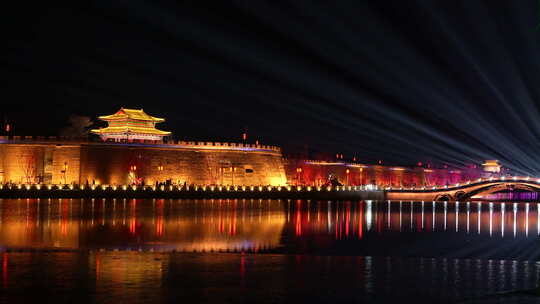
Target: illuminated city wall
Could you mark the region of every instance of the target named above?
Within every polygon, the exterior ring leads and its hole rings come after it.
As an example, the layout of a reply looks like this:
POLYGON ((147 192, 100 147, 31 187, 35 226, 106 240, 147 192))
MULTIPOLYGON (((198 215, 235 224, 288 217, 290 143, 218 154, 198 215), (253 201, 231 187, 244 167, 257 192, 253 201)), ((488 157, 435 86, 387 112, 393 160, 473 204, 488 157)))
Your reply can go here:
POLYGON ((67 183, 88 184, 150 184, 169 181, 175 184, 258 185, 286 185, 286 174, 280 149, 276 147, 246 144, 178 142, 174 144, 134 144, 55 141, 48 142, 32 139, 4 140, 0 140, 0 182, 27 183, 45 183, 62 184, 67 183))
POLYGON ((68 183, 78 183, 80 177, 79 172, 80 145, 60 144, 49 145, 45 144, 37 144, 33 145, 23 144, 0 144, 0 182, 27 183, 51 183, 55 184, 68 183))
POLYGON ((419 167, 402 167, 375 165, 369 165, 354 163, 302 160, 288 159, 286 163, 287 178, 290 184, 314 185, 317 186, 322 185, 327 182, 330 175, 335 176, 342 184, 351 186, 360 185, 373 184, 382 187, 418 187, 438 185, 449 185, 479 178, 483 173, 481 169, 473 168, 461 170, 453 169, 430 169, 419 167))
POLYGON ((117 145, 90 145, 84 147, 81 152, 81 182, 108 184, 122 184, 131 183, 135 180, 140 183, 151 184, 168 180, 176 184, 255 185, 282 185, 286 183, 283 163, 280 153, 272 152, 207 149, 202 150, 190 149, 161 148, 132 146, 128 148, 117 145))
POLYGON ((438 169, 418 167, 401 167, 341 162, 331 162, 294 159, 283 160, 281 151, 278 147, 243 144, 204 142, 178 142, 171 144, 118 143, 74 142, 62 139, 18 138, 9 139, 0 138, 0 182, 26 183, 81 184, 144 184, 149 185, 169 181, 174 184, 221 185, 323 185, 328 182, 329 175, 335 176, 342 184, 350 186, 372 184, 384 187, 418 187, 440 185, 449 185, 475 179, 485 174, 480 168, 460 169, 438 169))

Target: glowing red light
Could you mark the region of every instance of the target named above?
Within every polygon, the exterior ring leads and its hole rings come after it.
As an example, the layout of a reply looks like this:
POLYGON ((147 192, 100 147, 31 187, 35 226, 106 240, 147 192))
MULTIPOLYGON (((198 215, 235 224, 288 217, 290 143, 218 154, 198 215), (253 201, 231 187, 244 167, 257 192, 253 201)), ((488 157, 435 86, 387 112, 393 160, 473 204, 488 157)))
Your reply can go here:
POLYGON ((242 252, 242 254, 240 262, 240 273, 242 277, 244 277, 246 270, 245 259, 244 252, 242 252))
POLYGON ((8 276, 8 253, 6 252, 4 252, 2 256, 2 276, 3 284, 4 288, 7 288, 8 276))

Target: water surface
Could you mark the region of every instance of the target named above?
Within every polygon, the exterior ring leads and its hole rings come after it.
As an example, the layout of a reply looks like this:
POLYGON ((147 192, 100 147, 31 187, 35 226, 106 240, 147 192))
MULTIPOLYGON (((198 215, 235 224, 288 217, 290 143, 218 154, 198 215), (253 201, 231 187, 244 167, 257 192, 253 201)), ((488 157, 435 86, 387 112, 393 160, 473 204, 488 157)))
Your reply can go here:
POLYGON ((540 213, 538 203, 512 203, 468 202, 456 203, 362 201, 337 202, 290 200, 213 200, 2 199, 0 203, 0 251, 2 266, 0 301, 7 303, 36 301, 46 297, 62 303, 77 302, 143 303, 148 302, 246 303, 313 302, 439 302, 540 302, 536 297, 511 292, 535 287, 540 277, 539 254, 540 213))

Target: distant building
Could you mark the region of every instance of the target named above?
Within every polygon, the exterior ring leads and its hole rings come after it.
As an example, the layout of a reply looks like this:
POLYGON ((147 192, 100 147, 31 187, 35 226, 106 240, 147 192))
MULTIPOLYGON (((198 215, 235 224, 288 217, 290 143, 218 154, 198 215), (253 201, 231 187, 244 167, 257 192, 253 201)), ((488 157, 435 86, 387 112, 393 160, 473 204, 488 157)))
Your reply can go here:
POLYGON ((98 118, 108 123, 108 127, 104 128, 90 130, 92 133, 97 134, 105 141, 114 141, 118 142, 123 141, 131 142, 136 141, 162 141, 164 136, 170 136, 171 132, 159 130, 155 128, 155 124, 164 121, 164 119, 151 116, 145 113, 142 108, 139 110, 122 108, 114 114, 105 116, 101 116, 98 118))
POLYGON ((482 164, 484 172, 494 173, 500 173, 501 169, 501 165, 499 164, 498 160, 487 160, 482 164))

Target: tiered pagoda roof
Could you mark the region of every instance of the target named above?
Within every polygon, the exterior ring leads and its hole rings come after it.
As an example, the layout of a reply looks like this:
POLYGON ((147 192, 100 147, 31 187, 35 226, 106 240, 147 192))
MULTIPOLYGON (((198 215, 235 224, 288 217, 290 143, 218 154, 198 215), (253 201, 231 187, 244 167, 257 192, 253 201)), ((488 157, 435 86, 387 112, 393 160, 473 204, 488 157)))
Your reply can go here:
POLYGON ((111 115, 100 116, 97 118, 108 122, 108 127, 104 128, 90 130, 91 132, 100 135, 105 140, 110 138, 117 139, 123 139, 158 140, 165 136, 169 136, 171 132, 159 130, 155 128, 155 124, 161 122, 165 121, 165 119, 151 116, 145 113, 143 109, 128 109, 123 108, 111 115))
POLYGON ((145 113, 143 109, 128 109, 122 108, 114 114, 110 115, 100 116, 98 118, 105 121, 122 120, 130 119, 131 120, 138 120, 145 121, 162 122, 166 119, 151 116, 145 113))

